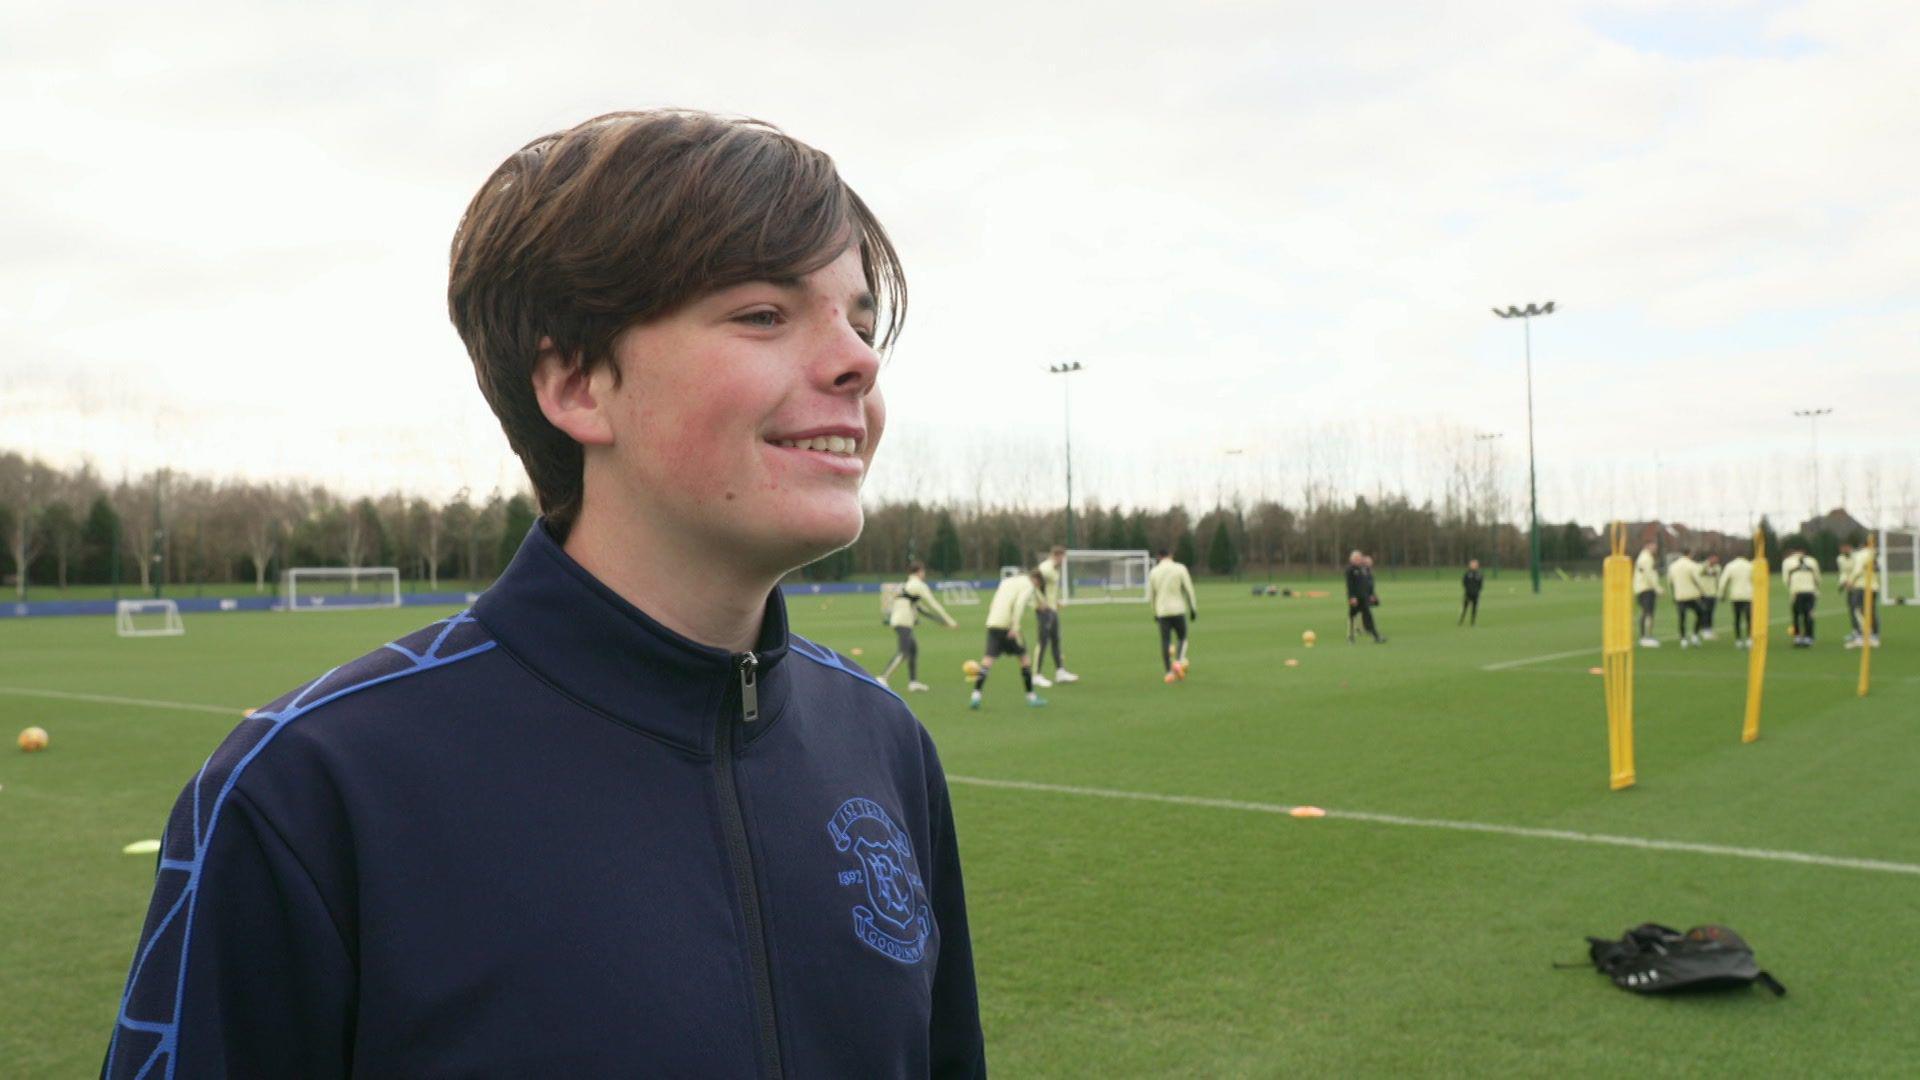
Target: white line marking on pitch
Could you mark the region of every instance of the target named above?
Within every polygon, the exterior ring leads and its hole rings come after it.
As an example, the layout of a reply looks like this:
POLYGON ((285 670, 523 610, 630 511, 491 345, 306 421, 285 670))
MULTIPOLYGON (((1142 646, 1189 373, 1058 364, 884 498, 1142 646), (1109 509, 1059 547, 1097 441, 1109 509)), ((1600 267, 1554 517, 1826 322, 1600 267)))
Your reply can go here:
POLYGON ((174 702, 157 700, 28 688, 0 687, 0 694, 134 706, 187 711, 205 712, 237 717, 244 712, 243 708, 174 702))
POLYGON ((1500 671, 1543 662, 1580 656, 1588 656, 1597 654, 1601 651, 1596 647, 1590 647, 1483 665, 1481 671, 1500 671))
MULTIPOLYGON (((1580 832, 1568 830, 1425 818, 1328 809, 1326 818, 1389 825, 1482 833, 1653 850, 1681 852, 1920 876, 1920 864, 1906 863, 1789 851, 1580 832)), ((948 781, 975 786, 1273 814, 1287 814, 1295 808, 1288 805, 1192 796, 1173 795, 952 775, 948 781)))
MULTIPOLYGON (((1481 666, 1482 671, 1501 671, 1554 660, 1586 655, 1591 656, 1601 651, 1597 646, 1489 664, 1481 666)), ((1789 621, 1788 616, 1770 619, 1769 626, 1784 625, 1789 621)))

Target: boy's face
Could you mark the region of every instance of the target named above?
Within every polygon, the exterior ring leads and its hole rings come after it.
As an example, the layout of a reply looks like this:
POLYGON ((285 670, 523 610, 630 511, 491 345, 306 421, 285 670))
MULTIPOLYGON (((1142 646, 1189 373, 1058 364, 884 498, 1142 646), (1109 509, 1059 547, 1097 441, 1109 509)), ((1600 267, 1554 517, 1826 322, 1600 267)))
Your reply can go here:
POLYGON ((676 537, 735 559, 749 572, 792 569, 852 542, 862 530, 861 487, 884 427, 885 409, 876 382, 880 361, 871 343, 876 318, 858 250, 851 247, 830 264, 794 281, 748 283, 720 290, 622 334, 613 347, 622 383, 605 391, 611 441, 597 456, 603 482, 625 488, 616 497, 676 537))

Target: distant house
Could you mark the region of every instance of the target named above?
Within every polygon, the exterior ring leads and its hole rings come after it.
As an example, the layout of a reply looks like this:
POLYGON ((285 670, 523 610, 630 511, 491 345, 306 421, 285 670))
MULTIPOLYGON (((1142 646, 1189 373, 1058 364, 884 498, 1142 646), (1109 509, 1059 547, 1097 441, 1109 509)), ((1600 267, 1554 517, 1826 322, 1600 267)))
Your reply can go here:
POLYGON ((1712 554, 1728 557, 1746 550, 1751 538, 1744 535, 1738 536, 1714 530, 1694 528, 1683 523, 1649 521, 1628 523, 1629 554, 1637 553, 1641 545, 1651 542, 1656 544, 1663 557, 1669 559, 1689 550, 1700 556, 1712 554))
POLYGON ((1810 537, 1823 532, 1844 540, 1851 540, 1856 537, 1863 537, 1868 531, 1868 527, 1856 519, 1842 508, 1836 508, 1824 514, 1804 521, 1798 526, 1798 533, 1810 537))

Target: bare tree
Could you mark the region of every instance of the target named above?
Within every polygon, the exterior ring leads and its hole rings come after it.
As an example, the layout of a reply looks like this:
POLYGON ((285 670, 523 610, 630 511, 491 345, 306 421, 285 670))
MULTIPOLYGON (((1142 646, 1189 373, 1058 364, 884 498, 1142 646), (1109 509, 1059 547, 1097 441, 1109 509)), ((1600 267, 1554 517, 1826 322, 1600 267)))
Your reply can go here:
POLYGON ((135 480, 123 480, 113 492, 112 499, 120 518, 128 549, 139 569, 142 591, 152 587, 162 554, 165 526, 171 515, 164 494, 170 478, 169 470, 161 469, 135 480))
POLYGON ((288 493, 270 485, 250 485, 243 490, 241 505, 245 511, 241 529, 246 555, 254 571, 256 592, 267 592, 266 576, 275 554, 280 547, 294 517, 293 502, 288 493))
POLYGON ((443 512, 423 498, 415 498, 408 507, 408 515, 411 520, 411 529, 421 561, 427 573, 430 589, 438 589, 438 570, 448 554, 448 538, 443 512))
POLYGON ((45 509, 54 494, 58 475, 38 460, 29 460, 16 453, 0 454, 0 513, 5 519, 5 537, 16 575, 16 597, 24 600, 29 582, 30 566, 41 550, 45 509))
POLYGON ((357 505, 349 504, 339 508, 343 519, 341 523, 341 550, 344 566, 355 571, 361 566, 366 553, 367 535, 366 522, 357 505))

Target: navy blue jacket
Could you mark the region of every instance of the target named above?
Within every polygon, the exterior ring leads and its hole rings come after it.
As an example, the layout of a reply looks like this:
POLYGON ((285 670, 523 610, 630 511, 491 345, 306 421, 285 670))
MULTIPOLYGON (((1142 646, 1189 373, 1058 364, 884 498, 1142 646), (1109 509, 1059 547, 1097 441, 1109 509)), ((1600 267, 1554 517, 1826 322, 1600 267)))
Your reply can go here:
POLYGON ((351 662, 257 710, 222 743, 179 799, 165 833, 154 894, 103 1072, 114 1077, 534 1076, 845 1077, 978 1076, 986 1073, 960 868, 946 782, 930 738, 899 699, 831 651, 792 635, 776 590, 755 652, 734 655, 678 637, 614 594, 566 555, 541 523, 475 606, 351 662))

